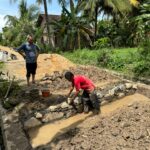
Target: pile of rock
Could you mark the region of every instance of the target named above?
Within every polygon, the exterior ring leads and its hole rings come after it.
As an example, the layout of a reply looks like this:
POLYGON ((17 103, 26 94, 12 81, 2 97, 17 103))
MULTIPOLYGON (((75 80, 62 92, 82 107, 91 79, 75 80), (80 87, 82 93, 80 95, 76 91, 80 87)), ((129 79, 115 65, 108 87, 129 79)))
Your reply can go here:
MULTIPOLYGON (((37 112, 25 121, 24 125, 26 129, 37 126, 41 125, 43 123, 53 122, 67 117, 67 118, 77 113, 81 113, 83 110, 83 105, 81 100, 78 96, 74 101, 74 106, 70 105, 65 101, 59 104, 51 106, 50 105, 47 109, 43 110, 37 112), (32 123, 33 122, 35 123, 32 123)), ((105 104, 121 98, 127 95, 129 95, 135 93, 137 89, 137 85, 136 85, 132 83, 120 83, 120 84, 113 87, 108 90, 101 91, 97 91, 97 94, 99 101, 103 105, 105 104)), ((39 90, 35 89, 29 94, 32 94, 32 97, 36 99, 37 94, 38 96, 38 91, 39 90)))
POLYGON ((54 71, 53 74, 50 74, 46 73, 45 76, 40 80, 44 81, 49 80, 53 81, 59 79, 57 78, 62 79, 63 77, 63 73, 61 73, 58 71, 54 71))
POLYGON ((138 88, 137 85, 138 84, 130 83, 121 83, 117 85, 110 89, 106 92, 105 93, 101 92, 98 92, 98 96, 101 100, 102 104, 103 104, 114 101, 115 100, 122 98, 128 95, 134 94, 138 88))

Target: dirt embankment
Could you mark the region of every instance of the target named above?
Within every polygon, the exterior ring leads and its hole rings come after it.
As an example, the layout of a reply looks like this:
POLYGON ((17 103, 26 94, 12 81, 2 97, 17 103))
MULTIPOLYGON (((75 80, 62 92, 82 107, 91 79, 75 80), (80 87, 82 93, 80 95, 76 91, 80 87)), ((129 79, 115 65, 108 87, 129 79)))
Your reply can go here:
MULTIPOLYGON (((70 67, 74 67, 77 66, 65 58, 60 55, 56 54, 40 54, 38 58, 38 65, 36 79, 38 80, 45 76, 45 74, 51 74, 55 71, 57 71, 61 72, 70 68, 70 67)), ((11 76, 15 75, 17 79, 26 79, 26 72, 25 65, 25 61, 21 55, 10 48, 6 47, 0 46, 0 48, 3 52, 4 51, 8 52, 9 56, 10 54, 14 54, 16 56, 17 60, 10 60, 5 63, 5 69, 6 73, 8 71, 10 76, 11 76)))

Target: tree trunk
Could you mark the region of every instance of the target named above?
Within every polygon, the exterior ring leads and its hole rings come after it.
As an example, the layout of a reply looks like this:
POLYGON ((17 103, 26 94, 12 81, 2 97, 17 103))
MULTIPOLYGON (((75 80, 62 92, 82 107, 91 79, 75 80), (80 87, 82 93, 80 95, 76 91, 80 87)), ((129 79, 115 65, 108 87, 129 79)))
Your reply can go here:
POLYGON ((49 27, 48 13, 47 8, 47 1, 45 0, 43 0, 45 13, 45 17, 46 23, 47 33, 48 41, 49 45, 52 44, 52 48, 54 48, 54 42, 51 42, 50 32, 49 27))
POLYGON ((78 45, 78 49, 82 48, 81 47, 80 38, 80 32, 78 28, 77 37, 78 45))
POLYGON ((98 7, 96 5, 95 12, 95 28, 94 41, 96 41, 97 37, 97 26, 98 14, 98 7))

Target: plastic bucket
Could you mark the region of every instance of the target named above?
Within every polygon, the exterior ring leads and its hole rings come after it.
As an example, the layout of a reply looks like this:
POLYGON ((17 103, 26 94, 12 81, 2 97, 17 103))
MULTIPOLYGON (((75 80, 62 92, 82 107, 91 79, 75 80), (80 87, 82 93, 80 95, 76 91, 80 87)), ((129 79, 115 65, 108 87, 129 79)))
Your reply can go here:
POLYGON ((42 96, 45 97, 49 97, 50 95, 50 91, 48 90, 42 90, 41 93, 42 91, 42 96))

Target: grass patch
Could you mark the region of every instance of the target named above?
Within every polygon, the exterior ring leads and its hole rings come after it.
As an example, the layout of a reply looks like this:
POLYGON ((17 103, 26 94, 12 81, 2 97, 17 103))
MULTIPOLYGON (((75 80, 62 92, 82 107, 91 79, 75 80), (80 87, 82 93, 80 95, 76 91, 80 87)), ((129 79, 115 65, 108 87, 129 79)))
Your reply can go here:
POLYGON ((88 65, 95 65, 97 64, 97 60, 99 52, 98 50, 80 49, 82 50, 79 49, 77 50, 76 50, 73 52, 67 52, 63 53, 64 57, 68 58, 68 59, 77 64, 88 65))
POLYGON ((138 60, 137 51, 138 53, 138 48, 120 48, 118 49, 106 49, 90 50, 88 49, 76 50, 73 52, 67 52, 63 53, 64 57, 68 58, 68 59, 77 64, 88 65, 93 65, 110 69, 125 73, 126 74, 132 73, 133 71, 134 66, 136 66, 138 60), (101 63, 103 61, 106 63, 101 63))
POLYGON ((4 63, 2 62, 0 62, 0 70, 4 67, 4 63))
POLYGON ((138 49, 136 48, 124 48, 120 49, 114 49, 112 52, 110 60, 108 63, 108 68, 122 72, 127 73, 131 72, 129 73, 131 73, 138 60, 138 53, 137 55, 138 49))

